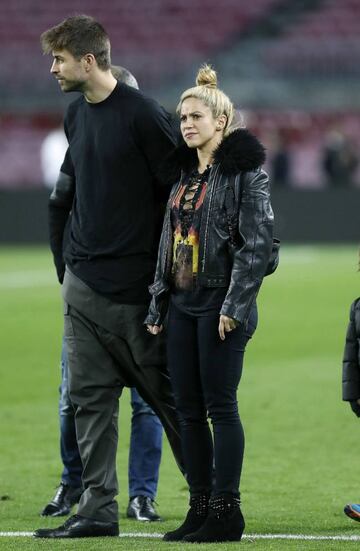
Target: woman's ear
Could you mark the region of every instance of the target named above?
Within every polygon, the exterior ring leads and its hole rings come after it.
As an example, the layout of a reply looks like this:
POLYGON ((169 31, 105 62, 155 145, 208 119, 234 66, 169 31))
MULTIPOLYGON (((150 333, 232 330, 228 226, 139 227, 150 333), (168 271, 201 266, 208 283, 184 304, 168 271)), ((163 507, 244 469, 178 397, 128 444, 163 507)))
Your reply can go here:
POLYGON ((226 126, 227 118, 225 114, 218 116, 217 119, 216 126, 216 130, 220 131, 224 130, 225 126, 226 126))

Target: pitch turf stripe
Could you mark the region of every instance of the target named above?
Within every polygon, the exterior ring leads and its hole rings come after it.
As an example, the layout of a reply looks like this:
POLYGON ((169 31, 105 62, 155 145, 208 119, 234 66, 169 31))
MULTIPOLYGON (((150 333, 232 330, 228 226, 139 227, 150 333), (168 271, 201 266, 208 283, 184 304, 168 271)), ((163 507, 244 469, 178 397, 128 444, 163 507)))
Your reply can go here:
MULTIPOLYGON (((321 541, 360 541, 360 536, 354 535, 346 536, 348 535, 338 535, 332 536, 322 535, 292 534, 244 534, 243 539, 254 540, 258 539, 261 540, 280 540, 321 541)), ((121 533, 120 538, 151 538, 158 539, 163 537, 163 534, 155 533, 121 533)), ((0 532, 0 537, 31 537, 34 532, 0 532)))
POLYGON ((52 286, 57 286, 57 280, 55 271, 51 270, 26 270, 22 271, 17 271, 0 274, 0 289, 22 288, 52 286))

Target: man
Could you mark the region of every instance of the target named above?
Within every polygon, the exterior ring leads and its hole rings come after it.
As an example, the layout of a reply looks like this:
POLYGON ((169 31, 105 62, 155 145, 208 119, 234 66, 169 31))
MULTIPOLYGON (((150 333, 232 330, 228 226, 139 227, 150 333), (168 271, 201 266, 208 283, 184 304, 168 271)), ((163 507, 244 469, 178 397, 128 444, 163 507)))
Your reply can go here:
MULTIPOLYGON (((148 284, 152 282, 157 246, 157 196, 165 194, 155 179, 159 164, 175 143, 168 116, 157 104, 138 91, 117 82, 110 70, 110 41, 102 26, 89 16, 73 16, 42 34, 41 41, 44 52, 53 54, 54 59, 51 70, 64 92, 77 91, 83 94, 70 105, 66 113, 64 125, 69 144, 69 153, 65 159, 53 202, 59 208, 50 221, 50 237, 53 250, 62 251, 62 230, 66 222, 65 211, 70 207, 72 212, 68 243, 64 255, 67 266, 63 283, 65 338, 68 352, 70 397, 76 408, 76 431, 83 468, 84 491, 79 502, 78 514, 71 517, 60 528, 35 531, 37 537, 58 538, 118 535, 117 483, 115 463, 116 458, 118 399, 124 386, 135 386, 143 398, 160 418, 179 466, 183 471, 179 429, 164 357, 164 341, 152 338, 144 329, 143 324, 148 304, 148 284)), ((61 269, 60 254, 55 254, 56 268, 61 269)))
MULTIPOLYGON (((127 517, 142 521, 156 521, 161 520, 155 509, 154 502, 157 490, 162 448, 162 427, 158 418, 138 393, 135 388, 131 388, 131 404, 132 410, 128 473, 129 502, 127 510, 127 517)), ((61 481, 54 496, 41 512, 41 516, 65 516, 69 514, 73 506, 79 502, 83 490, 82 485, 82 464, 76 437, 75 420, 75 411, 70 399, 68 388, 68 365, 66 345, 63 339, 61 359, 61 378, 59 407, 60 427, 60 450, 63 467, 61 481)), ((112 66, 111 71, 118 81, 138 89, 138 84, 135 78, 127 69, 117 66, 112 66)), ((55 218, 58 207, 55 194, 50 195, 49 210, 51 219, 55 208, 55 218)), ((59 268, 58 273, 59 283, 63 282, 65 267, 64 258, 59 258, 59 268)), ((67 149, 67 144, 62 153, 63 159, 67 149)), ((55 246, 54 252, 57 256, 59 252, 55 246)), ((49 156, 47 165, 53 162, 49 156)), ((51 182, 53 188, 57 180, 51 182)), ((64 244, 64 235, 61 240, 64 244)), ((70 215, 69 209, 66 216, 70 215)), ((67 143, 63 130, 64 139, 67 143)))

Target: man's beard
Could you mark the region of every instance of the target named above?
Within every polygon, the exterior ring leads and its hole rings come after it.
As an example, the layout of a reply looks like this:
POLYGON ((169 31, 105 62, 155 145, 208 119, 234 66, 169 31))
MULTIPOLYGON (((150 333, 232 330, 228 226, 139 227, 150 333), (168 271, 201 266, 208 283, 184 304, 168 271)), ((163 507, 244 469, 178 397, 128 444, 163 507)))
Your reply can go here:
POLYGON ((81 92, 81 94, 84 90, 85 84, 83 81, 71 81, 67 80, 63 79, 65 80, 59 81, 63 83, 63 85, 59 84, 61 88, 64 93, 73 92, 81 92))

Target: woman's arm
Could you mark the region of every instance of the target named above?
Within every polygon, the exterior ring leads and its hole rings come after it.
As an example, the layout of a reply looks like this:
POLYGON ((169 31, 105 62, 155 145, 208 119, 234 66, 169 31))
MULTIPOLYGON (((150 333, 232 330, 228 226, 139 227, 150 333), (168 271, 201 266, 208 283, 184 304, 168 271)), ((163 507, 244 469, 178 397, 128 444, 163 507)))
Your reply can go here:
POLYGON ((274 218, 270 200, 269 178, 263 170, 245 174, 243 181, 243 188, 241 193, 238 224, 238 230, 241 237, 241 244, 234 251, 230 285, 221 309, 220 314, 231 318, 241 323, 246 323, 251 307, 255 300, 267 268, 272 249, 273 229, 274 218))

